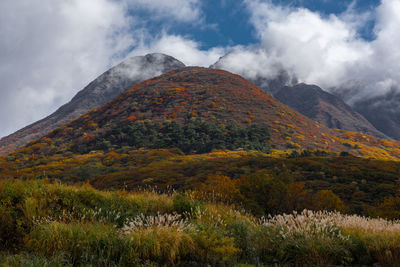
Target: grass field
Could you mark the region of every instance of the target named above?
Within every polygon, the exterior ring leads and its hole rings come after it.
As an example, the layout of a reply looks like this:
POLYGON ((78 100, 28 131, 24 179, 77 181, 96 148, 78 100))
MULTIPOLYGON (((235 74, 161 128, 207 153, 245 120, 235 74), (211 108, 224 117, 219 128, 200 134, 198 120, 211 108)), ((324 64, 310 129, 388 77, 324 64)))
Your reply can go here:
POLYGON ((176 265, 193 266, 216 265, 222 266, 287 264, 304 265, 376 264, 385 265, 400 265, 400 223, 392 221, 340 214, 336 212, 315 212, 306 210, 301 213, 297 213, 258 218, 227 205, 194 199, 190 193, 178 193, 160 194, 152 191, 132 192, 102 192, 85 185, 79 187, 53 184, 45 180, 0 180, 0 257, 2 266, 85 266, 89 265, 104 266, 145 266, 176 265))

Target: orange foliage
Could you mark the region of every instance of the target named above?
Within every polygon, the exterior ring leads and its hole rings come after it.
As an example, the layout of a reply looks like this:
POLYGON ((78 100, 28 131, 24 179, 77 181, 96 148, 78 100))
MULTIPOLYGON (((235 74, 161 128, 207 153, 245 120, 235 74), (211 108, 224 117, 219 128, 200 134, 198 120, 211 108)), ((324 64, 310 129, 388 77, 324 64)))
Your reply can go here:
POLYGON ((137 120, 137 117, 133 115, 131 115, 125 119, 127 120, 125 121, 133 122, 137 120))

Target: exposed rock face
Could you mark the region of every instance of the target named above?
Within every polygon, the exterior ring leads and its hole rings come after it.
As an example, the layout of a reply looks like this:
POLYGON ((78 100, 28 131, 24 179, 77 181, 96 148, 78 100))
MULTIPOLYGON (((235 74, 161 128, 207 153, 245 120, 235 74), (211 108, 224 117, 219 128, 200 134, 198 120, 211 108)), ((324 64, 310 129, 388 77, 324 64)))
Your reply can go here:
POLYGON ((75 95, 70 102, 62 106, 52 114, 47 117, 24 128, 0 140, 0 154, 4 154, 8 152, 19 148, 31 141, 36 139, 44 135, 54 129, 72 120, 77 118, 91 109, 100 107, 121 94, 126 89, 137 83, 169 71, 185 67, 183 63, 170 56, 156 53, 157 54, 149 54, 145 56, 133 57, 128 59, 104 73, 75 95))

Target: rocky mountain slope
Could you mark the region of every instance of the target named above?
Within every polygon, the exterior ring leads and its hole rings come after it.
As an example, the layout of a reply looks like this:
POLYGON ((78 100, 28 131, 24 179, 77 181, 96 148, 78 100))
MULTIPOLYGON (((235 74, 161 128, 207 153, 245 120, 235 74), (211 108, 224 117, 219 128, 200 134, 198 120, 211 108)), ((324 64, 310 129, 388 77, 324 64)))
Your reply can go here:
POLYGON ((149 54, 145 56, 133 57, 128 59, 104 73, 75 95, 70 102, 64 105, 52 114, 47 117, 24 128, 0 140, 0 155, 16 149, 40 137, 54 129, 76 118, 94 108, 100 107, 119 95, 126 89, 134 84, 169 71, 185 67, 183 63, 172 57, 162 54, 149 54))
POLYGON ((274 96, 281 102, 287 105, 310 118, 323 124, 330 128, 334 128, 369 134, 381 138, 388 138, 386 135, 379 131, 365 118, 362 115, 355 111, 338 97, 331 94, 314 85, 300 84, 292 86, 286 86, 281 88, 274 96))

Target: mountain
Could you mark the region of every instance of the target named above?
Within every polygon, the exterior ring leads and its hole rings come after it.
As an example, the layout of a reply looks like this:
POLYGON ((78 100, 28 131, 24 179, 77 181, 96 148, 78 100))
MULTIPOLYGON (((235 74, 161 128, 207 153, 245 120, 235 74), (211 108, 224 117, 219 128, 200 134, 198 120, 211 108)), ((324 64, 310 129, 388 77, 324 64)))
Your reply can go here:
POLYGON ((338 97, 323 90, 319 87, 314 85, 308 85, 303 83, 292 86, 284 86, 273 95, 280 101, 310 118, 329 127, 351 131, 360 132, 375 136, 381 138, 388 138, 386 135, 379 131, 365 118, 359 113, 355 111, 338 97))
POLYGON ((216 174, 237 179, 253 173, 257 177, 277 177, 305 182, 309 189, 343 191, 342 198, 352 204, 354 210, 365 211, 370 209, 359 202, 362 197, 362 203, 381 202, 389 195, 396 192, 394 187, 400 171, 400 142, 376 138, 367 134, 331 129, 308 118, 278 101, 253 84, 239 76, 222 70, 194 67, 185 67, 139 83, 126 90, 118 97, 99 108, 95 109, 56 129, 13 153, 0 158, 0 178, 49 178, 71 183, 87 181, 98 188, 107 189, 117 188, 134 189, 144 185, 180 188, 193 188, 216 174))
POLYGON ((396 159, 400 157, 399 144, 384 140, 380 140, 368 135, 331 129, 314 121, 281 103, 248 81, 237 75, 222 70, 194 67, 185 67, 137 84, 104 106, 93 110, 73 121, 54 130, 42 138, 31 143, 18 152, 29 155, 42 154, 51 155, 69 152, 83 154, 96 150, 110 151, 126 147, 131 149, 148 148, 178 148, 187 153, 206 153, 216 149, 239 150, 243 149, 268 150, 268 146, 278 149, 322 149, 328 151, 348 151, 355 155, 385 159, 396 159))
MULTIPOLYGON (((302 83, 298 84, 296 77, 292 77, 282 66, 277 66, 278 70, 277 74, 272 77, 265 77, 259 74, 255 74, 255 71, 243 70, 239 69, 235 71, 265 91, 273 95, 276 99, 312 119, 331 128, 336 128, 349 131, 354 131, 364 133, 375 136, 379 138, 388 138, 388 136, 378 130, 362 115, 355 111, 340 98, 323 90, 319 87, 315 85, 310 85, 302 83)), ((227 54, 219 59, 216 63, 210 66, 212 68, 230 70, 230 58, 231 54, 227 54)))
MULTIPOLYGON (((64 126, 57 129, 47 136, 56 141, 55 146, 61 149, 70 149, 71 147, 90 146, 90 140, 98 141, 104 139, 114 145, 120 141, 116 139, 112 142, 113 136, 120 135, 128 137, 139 133, 123 132, 123 128, 130 123, 150 121, 154 122, 175 121, 183 125, 190 122, 203 120, 215 125, 226 125, 233 124, 239 127, 247 127, 253 125, 265 125, 272 129, 271 134, 271 143, 277 147, 296 146, 300 147, 344 149, 340 142, 326 137, 331 135, 333 131, 326 127, 317 123, 282 104, 251 83, 239 76, 225 71, 194 67, 186 67, 137 84, 101 108, 94 110, 64 126)), ((80 152, 88 152, 80 148, 80 152)))
POLYGON ((399 107, 400 103, 400 94, 396 92, 392 91, 387 94, 386 95, 359 101, 354 104, 354 108, 372 123, 375 127, 377 129, 394 139, 400 140, 400 111, 399 107))
POLYGON ((114 98, 118 96, 126 89, 134 84, 169 71, 185 67, 183 63, 172 57, 163 54, 155 53, 143 56, 133 57, 126 60, 102 74, 74 96, 70 102, 62 106, 52 114, 47 117, 24 128, 0 140, 0 155, 16 149, 40 137, 54 129, 76 118, 94 108, 100 107, 114 98))

